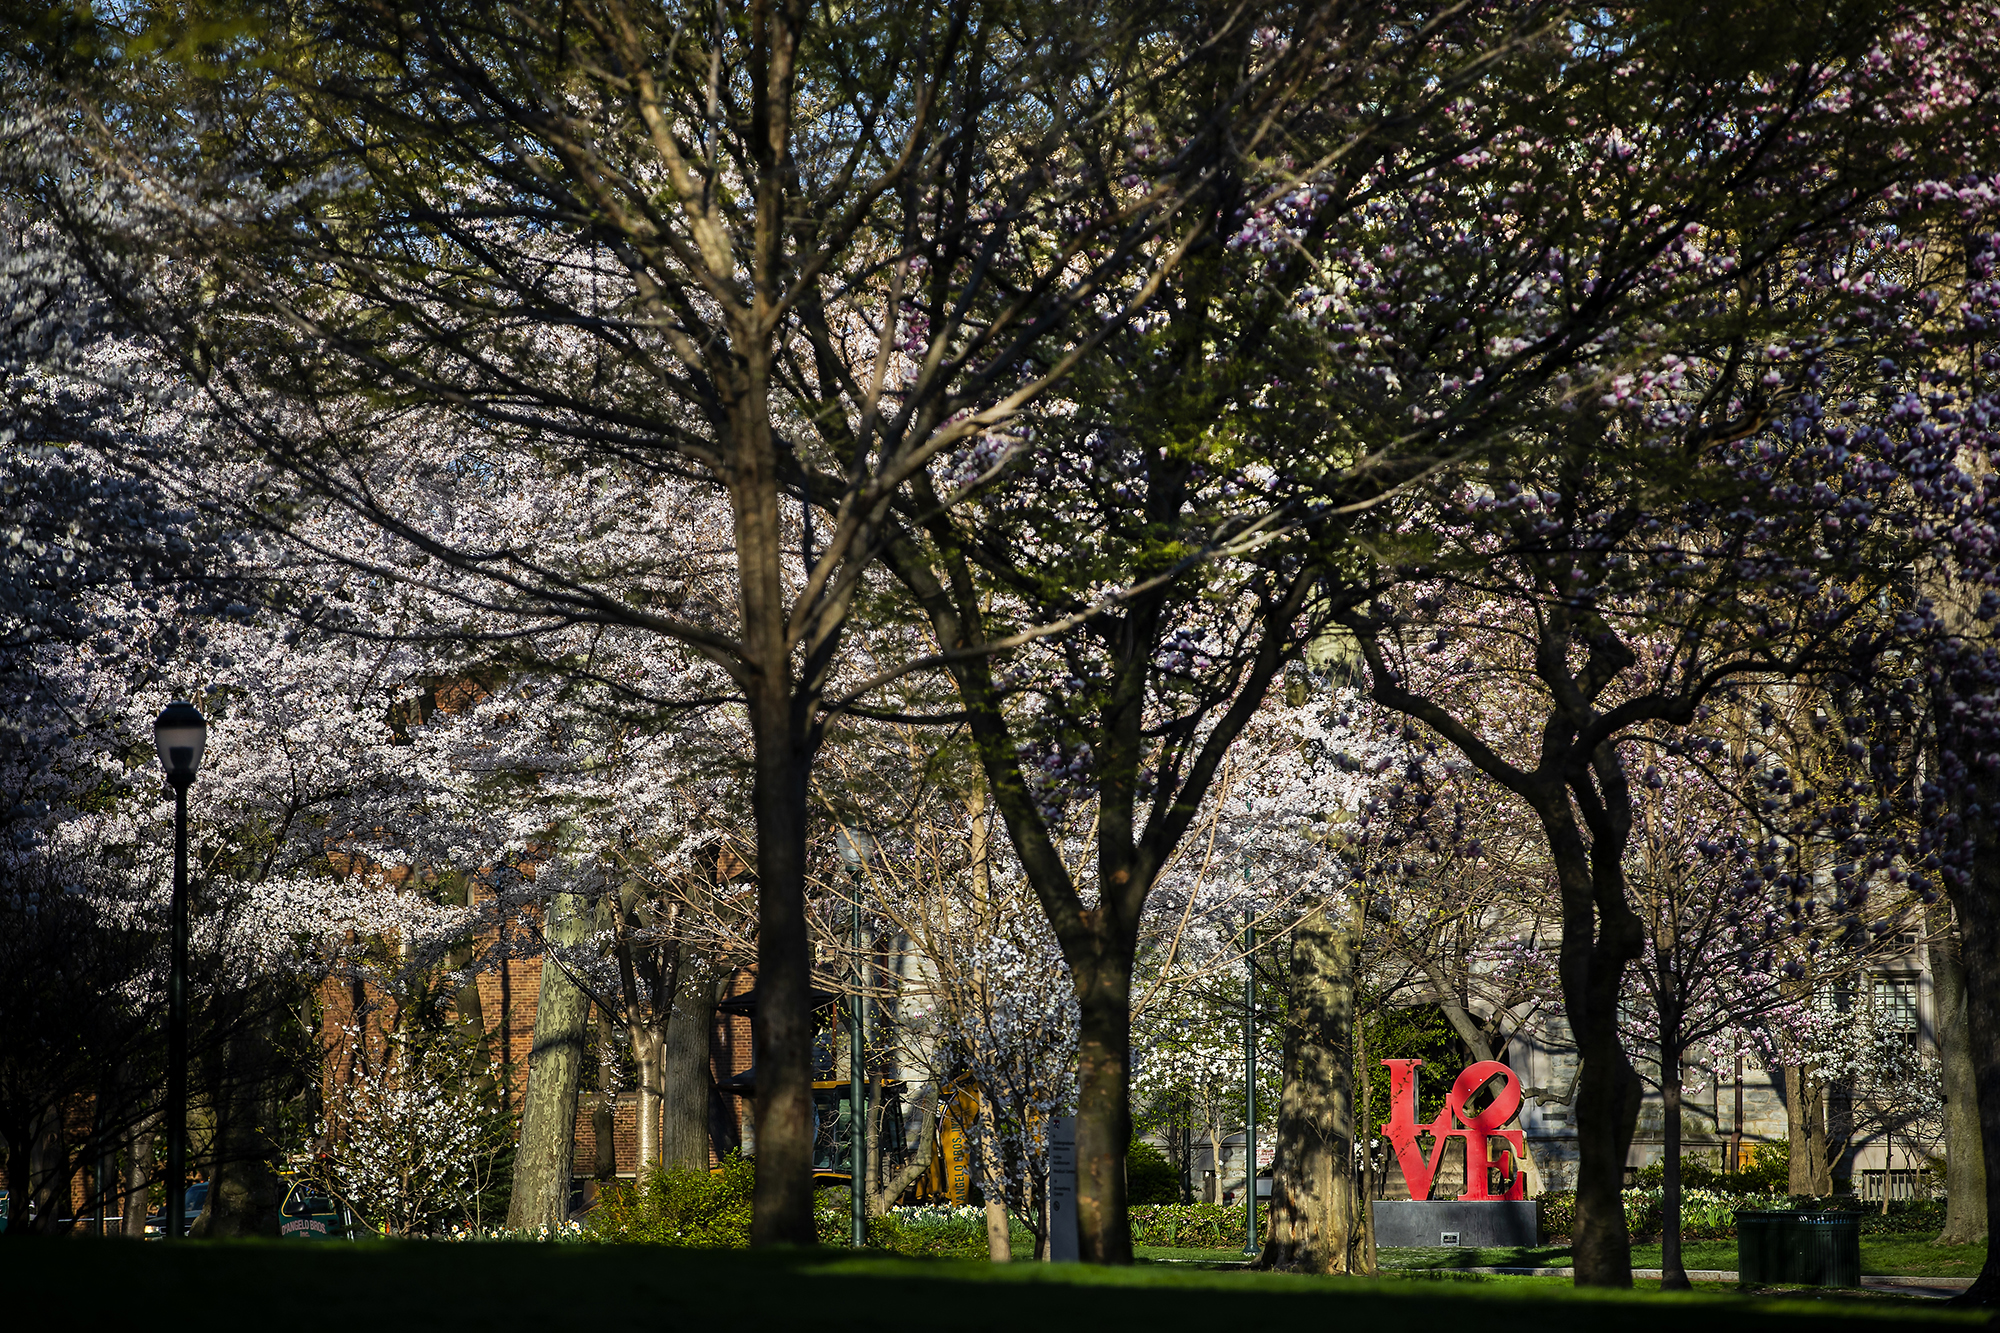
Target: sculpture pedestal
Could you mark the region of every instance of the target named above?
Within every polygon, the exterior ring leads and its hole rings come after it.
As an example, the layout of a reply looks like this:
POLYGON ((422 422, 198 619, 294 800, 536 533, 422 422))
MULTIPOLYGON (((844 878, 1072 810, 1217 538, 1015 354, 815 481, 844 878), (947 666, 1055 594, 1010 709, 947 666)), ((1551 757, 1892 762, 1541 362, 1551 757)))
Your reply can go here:
POLYGON ((1372 1206, 1378 1247, 1432 1247, 1456 1245, 1478 1247, 1531 1247, 1539 1244, 1539 1205, 1537 1201, 1404 1201, 1373 1201, 1372 1206))

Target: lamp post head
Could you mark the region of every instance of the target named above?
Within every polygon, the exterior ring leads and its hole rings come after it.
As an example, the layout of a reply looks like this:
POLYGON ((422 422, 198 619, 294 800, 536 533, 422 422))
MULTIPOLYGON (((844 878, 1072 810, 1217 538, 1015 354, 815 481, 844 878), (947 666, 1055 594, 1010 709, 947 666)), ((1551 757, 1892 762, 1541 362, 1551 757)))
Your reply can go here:
POLYGON ((176 701, 165 708, 156 720, 154 730, 157 750, 169 784, 183 789, 192 784, 201 761, 206 735, 206 720, 190 702, 176 701))
POLYGON ((836 845, 842 865, 851 872, 857 872, 873 859, 875 852, 875 841, 871 834, 861 829, 843 826, 837 830, 836 845))

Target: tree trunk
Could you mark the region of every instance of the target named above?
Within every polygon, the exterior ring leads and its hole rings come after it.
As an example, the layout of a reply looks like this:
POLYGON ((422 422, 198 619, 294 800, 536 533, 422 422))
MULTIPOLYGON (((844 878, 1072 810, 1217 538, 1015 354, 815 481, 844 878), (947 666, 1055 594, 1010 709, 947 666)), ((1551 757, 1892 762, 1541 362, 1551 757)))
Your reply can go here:
POLYGON ((158 1116, 153 1114, 138 1122, 131 1131, 127 1143, 121 1206, 121 1231, 124 1236, 135 1239, 143 1239, 150 1200, 150 1186, 153 1178, 155 1145, 158 1132, 158 1116))
POLYGON ((1577 1083, 1576 1119, 1579 1158, 1575 1231, 1573 1251, 1577 1285, 1630 1287, 1630 1231, 1626 1225, 1622 1194, 1625 1168, 1636 1126, 1641 1099, 1640 1082, 1616 1039, 1615 1023, 1609 1015, 1591 1026, 1600 1029, 1579 1042, 1580 1068, 1577 1083))
POLYGON ((725 970, 682 945, 671 1004, 659 1050, 657 1079, 660 1129, 659 1158, 668 1168, 705 1171, 710 1163, 709 1105, 711 1093, 710 1040, 713 1027, 718 982, 725 970))
POLYGON ((988 1195, 984 1207, 989 1262, 1006 1263, 1011 1262, 1011 1243, 1010 1222, 1007 1208, 1003 1199, 988 1195))
MULTIPOLYGON (((918 1097, 919 1132, 911 1159, 890 1175, 882 1151, 872 1150, 869 1159, 869 1172, 874 1177, 866 1201, 868 1214, 882 1216, 929 1168, 939 1120, 937 1112, 941 1094, 936 1084, 927 1084, 918 1097)), ((881 1144, 880 1117, 886 1111, 876 1110, 869 1120, 872 1145, 881 1144)), ((883 1106, 880 1099, 871 1097, 871 1110, 883 1106)))
POLYGON ((1830 1168, 1828 1164, 1823 1085, 1806 1066, 1793 1066, 1784 1070, 1790 1158, 1788 1189, 1793 1196, 1822 1196, 1831 1193, 1830 1168))
POLYGON ((1691 1290, 1682 1256, 1681 1107, 1682 1103, 1680 1038, 1677 1023, 1663 1016, 1660 1035, 1660 1068, 1664 1118, 1662 1269, 1661 1290, 1691 1290))
POLYGON ((1895 1133, 1893 1124, 1885 1128, 1885 1166, 1879 1214, 1886 1217, 1890 1210, 1891 1188, 1894 1166, 1895 1133))
POLYGON ((1006 1200, 1007 1186, 1004 1169, 998 1150, 1000 1142, 993 1115, 991 1099, 982 1092, 976 1114, 980 1128, 977 1153, 983 1199, 989 1262, 1011 1263, 1011 1226, 1006 1200))
POLYGON ((1960 941, 1947 904, 1941 903, 1931 908, 1929 953, 1943 1081, 1947 1209, 1944 1225, 1935 1242, 1941 1244, 1983 1244, 1988 1238, 1986 1166, 1960 941))
POLYGON ((613 1050, 613 1031, 609 1016, 600 1006, 594 1009, 598 1059, 597 1084, 592 1106, 593 1155, 592 1178, 601 1185, 616 1178, 616 1114, 618 1070, 613 1050))
POLYGON ((1377 1178, 1374 1164, 1379 1126, 1375 1123, 1372 1102, 1372 1070, 1365 1029, 1357 1017, 1355 1029, 1355 1048, 1354 1072, 1359 1085, 1359 1118, 1357 1130, 1363 1149, 1361 1156, 1362 1164, 1359 1182, 1361 1231, 1358 1272, 1372 1274, 1378 1272, 1373 1205, 1377 1197, 1377 1178))
POLYGON ((32 1148, 38 1131, 34 1117, 20 1119, 10 1119, 0 1136, 6 1151, 6 1183, 9 1196, 9 1215, 6 1228, 0 1232, 0 1239, 16 1238, 30 1234, 29 1201, 33 1196, 32 1148))
POLYGON ((42 1234, 59 1234, 65 1230, 64 1221, 69 1218, 72 1180, 70 1148, 61 1106, 50 1106, 39 1119, 37 1129, 30 1139, 30 1173, 32 1184, 30 1195, 34 1217, 29 1230, 42 1234))
MULTIPOLYGON (((1976 840, 1970 882, 1946 880, 1959 925, 1960 956, 1985 1170, 1988 1237, 2000 1234, 2000 1144, 2000 823, 1994 818, 2000 799, 1993 780, 1987 779, 1974 788, 1984 815, 1974 814, 1970 820, 1976 840)), ((1983 1268, 1972 1287, 1952 1303, 1988 1307, 2000 1305, 2000 1256, 1990 1247, 1983 1268)))
POLYGON ((1203 1202, 1218 1205, 1221 1201, 1221 1181, 1222 1153, 1220 1119, 1220 1112, 1213 1103, 1215 1099, 1211 1098, 1210 1113, 1208 1120, 1208 1138, 1211 1151, 1211 1168, 1204 1190, 1203 1202))
MULTIPOLYGON (((1644 929, 1627 901, 1620 862, 1625 841, 1615 817, 1603 814, 1587 846, 1572 817, 1570 792, 1562 788, 1536 805, 1555 864, 1562 896, 1563 930, 1559 959, 1563 996, 1580 1058, 1574 1100, 1578 1163, 1572 1252, 1576 1286, 1631 1287, 1630 1240, 1622 1198, 1625 1170, 1643 1096, 1642 1086, 1621 1045, 1617 1020, 1624 966, 1641 953, 1644 929)), ((1610 789, 1619 774, 1615 756, 1597 766, 1601 781, 1610 789)), ((1622 802, 1622 791, 1608 790, 1606 796, 1622 802)))
POLYGON ((583 898, 563 892, 551 899, 544 932, 551 949, 544 957, 522 1108, 521 1128, 507 1221, 509 1229, 558 1231, 567 1220, 574 1154, 574 1125, 589 1033, 590 999, 558 962, 554 947, 579 944, 590 932, 583 898))
POLYGON ((1132 1259, 1125 1176, 1125 1156, 1131 1137, 1129 1097, 1131 953, 1113 944, 1105 944, 1087 971, 1071 963, 1077 979, 1081 1012, 1079 1049, 1078 1111, 1076 1118, 1077 1190, 1076 1202, 1080 1260, 1088 1264, 1128 1265, 1132 1259))
POLYGON ((279 1236, 285 1187, 274 1166, 281 1152, 274 1136, 279 1111, 282 1070, 274 1046, 276 1014, 268 1010, 245 1017, 222 1051, 223 1076, 217 1099, 211 1186, 202 1211, 189 1233, 198 1238, 279 1236))
MULTIPOLYGON (((662 1148, 666 1040, 661 1028, 653 1024, 635 1021, 627 1026, 634 1061, 637 1097, 635 1141, 638 1172, 644 1173, 657 1164, 680 1165, 664 1158, 662 1148)), ((707 1102, 704 1094, 699 1109, 702 1114, 700 1129, 705 1141, 707 1102)))
POLYGON ((1354 922, 1335 923, 1322 903, 1296 926, 1291 939, 1289 1017, 1286 1031, 1284 1081, 1277 1127, 1276 1171, 1266 1239, 1259 1266, 1319 1273, 1362 1272, 1357 1262, 1359 1209, 1354 1180, 1353 1050, 1357 943, 1354 922))
MULTIPOLYGON (((751 1242, 753 1247, 816 1242, 812 1196, 813 1114, 811 1080, 813 1021, 810 993, 808 927, 803 893, 810 746, 791 740, 803 727, 793 725, 794 698, 771 688, 752 691, 751 711, 756 742, 755 811, 758 839, 758 1013, 752 1038, 757 1085, 753 1111, 757 1162, 751 1242)), ((787 658, 781 648, 759 658, 781 671, 787 658)), ((763 547, 776 570, 777 532, 763 547)))

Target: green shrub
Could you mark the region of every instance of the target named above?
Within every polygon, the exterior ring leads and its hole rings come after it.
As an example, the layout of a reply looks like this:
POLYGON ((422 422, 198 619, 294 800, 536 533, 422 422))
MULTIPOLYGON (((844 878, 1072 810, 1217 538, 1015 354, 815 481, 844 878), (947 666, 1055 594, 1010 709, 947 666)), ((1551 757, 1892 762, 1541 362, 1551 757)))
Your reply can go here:
MULTIPOLYGON (((1241 1205, 1196 1204, 1133 1205, 1128 1212, 1134 1244, 1201 1249, 1240 1249, 1245 1241, 1244 1211, 1241 1205)), ((1259 1204, 1260 1234, 1267 1224, 1268 1204, 1259 1204)))
MULTIPOLYGON (((1735 1172, 1718 1172, 1704 1157, 1693 1154, 1683 1155, 1681 1174, 1683 1188, 1759 1196, 1785 1193, 1789 1183, 1789 1153, 1787 1145, 1754 1145, 1749 1149, 1742 1170, 1735 1172)), ((1664 1183, 1664 1163, 1656 1162, 1636 1172, 1636 1182, 1639 1187, 1661 1188, 1664 1183)))
MULTIPOLYGON (((1689 1189, 1724 1189, 1723 1181, 1730 1178, 1714 1170, 1703 1156, 1688 1154, 1681 1159, 1681 1185, 1689 1189)), ((1664 1162, 1656 1162, 1636 1172, 1636 1184, 1645 1187, 1661 1188, 1664 1184, 1664 1162)))
POLYGON ((908 1256, 982 1259, 988 1257, 986 1225, 983 1207, 942 1205, 893 1208, 888 1215, 870 1220, 869 1246, 908 1256))
POLYGON ((1742 1169, 1725 1177, 1732 1187, 1747 1193, 1783 1193, 1789 1189, 1789 1146, 1785 1144, 1754 1145, 1748 1152, 1742 1169))
POLYGON ((633 1184, 606 1189, 588 1218, 589 1234, 603 1241, 652 1243, 703 1249, 746 1248, 748 1244, 755 1173, 754 1164, 733 1152, 715 1172, 673 1169, 655 1165, 633 1184))
POLYGON ((1179 1174, 1158 1148, 1143 1140, 1135 1139, 1128 1150, 1126 1161, 1127 1198, 1130 1205, 1179 1204, 1182 1185, 1179 1174))

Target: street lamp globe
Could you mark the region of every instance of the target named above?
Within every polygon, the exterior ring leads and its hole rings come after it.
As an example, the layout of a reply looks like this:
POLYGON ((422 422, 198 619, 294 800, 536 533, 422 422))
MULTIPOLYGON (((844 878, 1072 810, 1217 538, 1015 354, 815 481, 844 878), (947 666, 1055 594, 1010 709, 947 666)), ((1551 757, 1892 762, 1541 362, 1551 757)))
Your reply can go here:
POLYGON ((190 702, 176 701, 167 706, 156 720, 154 731, 157 751, 169 783, 183 787, 192 783, 201 761, 206 735, 206 721, 190 702))
POLYGON ((843 866, 851 872, 859 872, 874 859, 876 847, 874 836, 865 830, 848 826, 840 826, 836 835, 836 848, 843 866))

